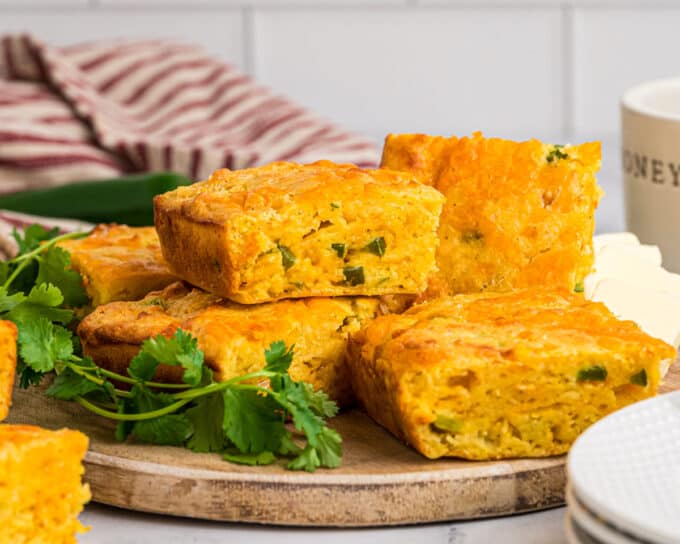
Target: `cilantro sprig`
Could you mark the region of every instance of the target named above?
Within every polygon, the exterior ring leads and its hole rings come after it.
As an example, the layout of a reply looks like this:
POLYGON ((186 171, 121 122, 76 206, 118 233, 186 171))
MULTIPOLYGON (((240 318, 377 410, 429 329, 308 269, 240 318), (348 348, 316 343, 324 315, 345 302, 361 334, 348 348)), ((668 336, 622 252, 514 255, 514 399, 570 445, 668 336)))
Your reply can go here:
POLYGON ((21 234, 15 230, 13 234, 19 250, 15 257, 0 263, 0 319, 12 320, 17 326, 20 382, 23 387, 39 382, 43 374, 53 371, 60 361, 73 358, 75 353, 73 335, 66 327, 75 319, 72 308, 88 302, 79 274, 70 269, 70 255, 55 245, 60 241, 85 236, 81 232, 60 234, 58 229, 48 230, 38 225, 31 225, 21 234))
POLYGON ((144 442, 187 447, 198 452, 221 452, 228 461, 249 464, 268 464, 282 457, 290 458, 287 468, 313 471, 319 467, 339 467, 342 453, 340 435, 326 424, 326 419, 337 414, 337 406, 323 391, 315 391, 309 383, 293 381, 287 372, 294 352, 281 341, 275 342, 265 352, 265 365, 263 369, 221 382, 215 382, 193 337, 179 328, 171 338, 160 336, 146 340, 137 356, 131 361, 127 377, 106 371, 85 358, 74 364, 67 364, 66 370, 60 373, 47 391, 48 395, 64 400, 74 400, 94 413, 118 422, 117 436, 121 441, 130 436, 144 442), (149 381, 160 363, 183 367, 183 384, 164 384, 149 381), (117 380, 131 385, 129 390, 118 389, 113 385, 117 380), (264 381, 269 381, 269 388, 259 385, 264 381))
POLYGON ((197 452, 220 452, 226 461, 254 465, 270 464, 285 457, 288 469, 313 471, 320 467, 338 467, 342 454, 340 435, 327 425, 327 419, 337 414, 337 406, 323 391, 315 391, 310 384, 293 380, 288 373, 294 350, 279 340, 264 351, 265 368, 217 383, 194 337, 179 328, 170 339, 161 335, 146 340, 124 375, 100 367, 90 358, 82 355, 78 339, 69 329, 74 319, 73 308, 87 301, 80 278, 70 267, 70 256, 54 244, 83 234, 60 234, 31 225, 22 236, 15 234, 20 253, 13 259, 0 263, 0 318, 15 321, 19 330, 20 383, 24 388, 52 372, 57 375, 45 394, 60 400, 73 401, 100 416, 117 421, 116 436, 118 440, 134 439, 143 442, 186 447, 197 452), (182 383, 169 384, 152 381, 160 364, 182 367, 182 383))

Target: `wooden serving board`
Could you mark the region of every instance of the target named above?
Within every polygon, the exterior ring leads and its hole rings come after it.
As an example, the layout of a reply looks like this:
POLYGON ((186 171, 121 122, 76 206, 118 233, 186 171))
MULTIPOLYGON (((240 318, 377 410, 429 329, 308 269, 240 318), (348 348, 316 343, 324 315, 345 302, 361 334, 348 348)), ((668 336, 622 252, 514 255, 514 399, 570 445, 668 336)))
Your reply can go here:
MULTIPOLYGON (((8 422, 34 424, 50 428, 70 427, 79 429, 90 437, 90 449, 85 457, 86 479, 90 485, 94 501, 128 509, 172 515, 216 520, 304 526, 370 526, 407 524, 497 516, 554 507, 564 503, 566 456, 489 462, 470 462, 452 459, 431 461, 400 443, 360 411, 353 410, 336 417, 331 424, 343 436, 344 454, 342 468, 307 473, 286 471, 282 465, 251 467, 224 462, 218 454, 198 454, 179 448, 116 442, 113 436, 113 425, 76 404, 47 398, 38 387, 23 391, 15 387, 13 405, 8 422)), ((662 392, 680 389, 680 364, 675 364, 667 376, 662 392)))

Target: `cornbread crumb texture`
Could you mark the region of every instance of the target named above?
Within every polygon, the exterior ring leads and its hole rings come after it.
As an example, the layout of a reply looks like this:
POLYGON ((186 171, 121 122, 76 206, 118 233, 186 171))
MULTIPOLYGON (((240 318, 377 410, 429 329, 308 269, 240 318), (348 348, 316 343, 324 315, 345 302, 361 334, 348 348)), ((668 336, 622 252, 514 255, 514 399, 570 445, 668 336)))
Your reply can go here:
POLYGON ((480 132, 468 137, 436 137, 419 134, 387 135, 381 166, 413 173, 443 193, 447 199, 440 219, 437 263, 440 272, 432 277, 429 290, 430 295, 496 291, 535 286, 574 288, 582 282, 591 269, 593 261, 594 214, 601 194, 595 176, 601 161, 601 147, 599 142, 570 146, 549 145, 536 140, 517 142, 495 138, 484 138, 480 132))
POLYGON ((88 296, 95 307, 115 300, 137 300, 153 290, 161 289, 178 279, 170 271, 163 257, 156 232, 153 227, 130 227, 123 225, 99 225, 85 238, 60 242, 59 246, 70 253, 73 269, 81 275, 88 296))
POLYGON ((7 321, 0 321, 0 421, 4 420, 7 416, 11 403, 12 390, 15 376, 17 359, 17 350, 16 346, 17 338, 17 329, 13 322, 7 321))
POLYGON ((64 544, 77 543, 76 534, 86 531, 77 518, 85 503, 91 498, 89 488, 80 481, 84 470, 81 462, 87 450, 88 438, 80 432, 67 429, 52 431, 33 426, 0 424, 0 528, 0 544, 64 544))
MULTIPOLYGON (((264 366, 264 351, 273 341, 282 340, 288 345, 294 345, 294 358, 289 372, 294 379, 309 382, 317 389, 322 389, 341 404, 347 404, 351 398, 351 389, 345 361, 345 352, 348 333, 357 331, 364 322, 383 312, 398 309, 400 300, 390 300, 387 304, 377 298, 359 297, 298 299, 260 305, 239 305, 179 282, 160 292, 153 292, 139 302, 118 302, 99 307, 81 322, 78 330, 85 354, 89 355, 99 364, 123 373, 145 339, 160 334, 170 336, 180 327, 196 337, 200 348, 204 351, 206 364, 213 368, 216 380, 224 380, 260 369, 264 366)), ((157 374, 158 379, 177 380, 181 378, 178 368, 161 365, 157 374)))
POLYGON ((438 220, 444 198, 435 190, 418 182, 412 174, 380 170, 365 170, 352 166, 323 161, 307 165, 280 162, 257 168, 236 171, 218 170, 206 181, 155 197, 155 221, 165 257, 176 274, 195 285, 238 302, 248 304, 282 299, 315 296, 364 295, 418 293, 425 289, 428 276, 434 270, 438 220))
POLYGON ((378 317, 351 338, 349 360, 355 394, 372 418, 429 458, 450 456, 481 460, 514 457, 538 457, 564 453, 585 428, 612 411, 657 393, 660 362, 675 359, 675 350, 662 341, 644 334, 634 322, 617 320, 603 304, 588 301, 576 293, 538 289, 502 294, 479 294, 448 297, 418 305, 403 314, 378 317))

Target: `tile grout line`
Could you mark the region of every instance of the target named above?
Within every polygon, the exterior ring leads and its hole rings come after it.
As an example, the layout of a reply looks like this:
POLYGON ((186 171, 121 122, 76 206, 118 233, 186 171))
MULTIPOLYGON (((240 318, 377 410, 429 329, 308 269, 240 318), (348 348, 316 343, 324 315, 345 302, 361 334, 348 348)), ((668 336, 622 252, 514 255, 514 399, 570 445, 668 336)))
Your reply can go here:
POLYGON ((574 110, 575 88, 574 21, 574 9, 572 5, 565 3, 561 6, 562 54, 562 66, 561 70, 562 88, 562 125, 561 129, 563 142, 566 143, 574 138, 574 110))

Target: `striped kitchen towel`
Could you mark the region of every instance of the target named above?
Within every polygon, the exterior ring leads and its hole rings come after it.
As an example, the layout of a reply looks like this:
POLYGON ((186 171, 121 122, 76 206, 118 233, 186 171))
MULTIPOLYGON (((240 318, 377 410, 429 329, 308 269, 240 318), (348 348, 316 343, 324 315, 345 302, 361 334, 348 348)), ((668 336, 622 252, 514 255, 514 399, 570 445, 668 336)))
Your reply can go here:
POLYGON ((31 225, 39 225, 47 230, 55 228, 64 233, 78 231, 83 232, 87 232, 94 228, 93 224, 81 221, 68 219, 44 217, 26 214, 5 210, 0 210, 0 260, 5 260, 15 256, 18 250, 18 246, 14 238, 15 230, 19 233, 31 225))
POLYGON ((282 159, 307 163, 321 158, 373 167, 379 159, 378 150, 371 141, 343 130, 257 83, 230 65, 209 56, 197 47, 163 40, 131 41, 105 41, 65 47, 47 46, 29 35, 10 35, 0 40, 0 193, 60 184, 78 180, 112 177, 122 173, 161 170, 172 170, 200 180, 219 167, 244 168, 282 159))

